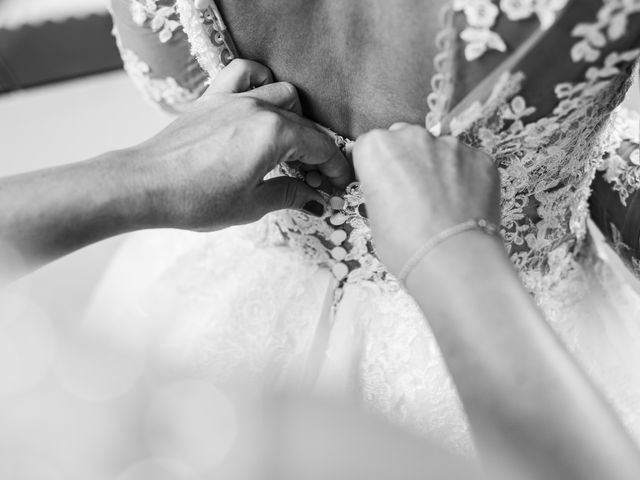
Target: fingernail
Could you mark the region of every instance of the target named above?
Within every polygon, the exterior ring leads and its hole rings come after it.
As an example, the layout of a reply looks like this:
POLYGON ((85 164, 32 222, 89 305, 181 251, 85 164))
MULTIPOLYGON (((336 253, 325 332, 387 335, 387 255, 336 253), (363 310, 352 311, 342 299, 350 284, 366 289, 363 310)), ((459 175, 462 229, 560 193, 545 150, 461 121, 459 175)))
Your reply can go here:
POLYGON ((322 217, 325 213, 325 209, 322 204, 314 200, 313 200, 306 203, 303 208, 304 211, 314 216, 318 217, 322 217))

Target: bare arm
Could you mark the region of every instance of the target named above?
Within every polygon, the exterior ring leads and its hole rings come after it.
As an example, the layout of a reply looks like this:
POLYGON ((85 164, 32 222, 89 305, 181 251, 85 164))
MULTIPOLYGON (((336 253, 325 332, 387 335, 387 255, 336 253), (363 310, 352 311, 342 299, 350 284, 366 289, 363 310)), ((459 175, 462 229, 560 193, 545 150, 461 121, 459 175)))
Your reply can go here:
POLYGON ((351 169, 333 141, 310 122, 298 117, 300 106, 295 89, 290 84, 274 83, 268 69, 253 62, 236 60, 221 73, 197 105, 155 137, 136 147, 106 154, 96 159, 58 168, 0 179, 0 254, 1 276, 6 281, 77 249, 114 235, 144 228, 164 227, 198 230, 214 230, 257 220, 270 211, 285 208, 298 208, 320 216, 324 209, 322 196, 301 181, 291 178, 263 179, 279 162, 294 160, 314 166, 338 186, 344 186, 349 178, 351 169))
POLYGON ((0 264, 3 270, 0 280, 8 280, 16 274, 21 274, 90 244, 118 234, 152 226, 154 220, 150 214, 148 176, 152 173, 145 171, 150 165, 135 155, 132 150, 107 153, 92 160, 51 169, 0 179, 0 241, 0 264))
MULTIPOLYGON (((554 335, 520 282, 499 241, 478 231, 471 231, 451 238, 423 257, 407 278, 407 287, 423 310, 437 339, 465 407, 479 449, 489 464, 523 473, 525 478, 580 479, 640 479, 640 454, 614 415, 554 335)), ((370 217, 379 252, 391 271, 398 273, 407 260, 408 254, 442 231, 470 219, 481 218, 498 222, 498 176, 491 162, 480 153, 459 145, 450 139, 436 140, 419 127, 400 127, 399 131, 373 133, 359 141, 354 154, 356 168, 366 193, 370 217), (397 194, 399 185, 404 192, 401 199, 397 194)))

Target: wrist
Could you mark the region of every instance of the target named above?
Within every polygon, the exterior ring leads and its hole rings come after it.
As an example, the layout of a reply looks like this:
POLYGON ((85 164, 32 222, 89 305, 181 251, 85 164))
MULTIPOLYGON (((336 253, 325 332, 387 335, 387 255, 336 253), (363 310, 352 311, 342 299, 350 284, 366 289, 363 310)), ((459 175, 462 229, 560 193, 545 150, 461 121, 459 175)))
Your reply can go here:
POLYGON ((503 242, 498 236, 490 235, 479 230, 469 230, 454 236, 439 244, 419 260, 408 275, 405 284, 411 294, 417 294, 432 285, 447 285, 464 288, 476 281, 482 281, 489 273, 506 267, 512 270, 512 265, 505 251, 503 242))
POLYGON ((152 228, 160 228, 169 226, 169 222, 159 207, 162 203, 161 199, 166 182, 161 180, 162 175, 157 165, 136 147, 109 152, 98 159, 104 162, 107 177, 111 176, 115 185, 112 203, 115 209, 119 211, 123 226, 130 231, 152 228))

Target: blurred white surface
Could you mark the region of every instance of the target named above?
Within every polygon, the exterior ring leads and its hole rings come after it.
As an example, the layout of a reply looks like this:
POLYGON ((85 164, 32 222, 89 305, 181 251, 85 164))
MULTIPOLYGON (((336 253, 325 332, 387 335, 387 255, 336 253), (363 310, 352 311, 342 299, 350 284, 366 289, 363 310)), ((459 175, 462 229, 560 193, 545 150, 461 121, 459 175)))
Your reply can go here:
POLYGON ((108 0, 0 0, 0 28, 17 28, 23 25, 32 25, 41 23, 47 21, 59 21, 71 17, 80 17, 96 13, 105 13, 107 10, 107 4, 108 0))
MULTIPOLYGON (((83 338, 80 344, 91 351, 90 356, 79 356, 68 333, 76 330, 89 297, 113 253, 122 241, 122 237, 97 244, 53 263, 16 285, 15 291, 3 292, 0 301, 0 352, 2 385, 0 389, 0 478, 73 480, 84 478, 112 480, 114 471, 121 469, 139 449, 135 441, 135 431, 126 430, 139 413, 128 413, 136 401, 108 402, 103 400, 129 389, 140 375, 139 359, 89 338, 83 338)), ((108 74, 0 96, 0 176, 78 161, 137 143, 156 133, 172 119, 144 101, 123 72, 108 74)))
MULTIPOLYGON (((0 176, 8 175, 83 160, 111 150, 133 145, 156 133, 172 119, 144 100, 122 71, 108 74, 0 96, 0 176)), ((49 265, 32 276, 30 283, 38 302, 47 309, 54 319, 63 319, 83 306, 113 252, 121 241, 121 237, 92 246, 49 265)))

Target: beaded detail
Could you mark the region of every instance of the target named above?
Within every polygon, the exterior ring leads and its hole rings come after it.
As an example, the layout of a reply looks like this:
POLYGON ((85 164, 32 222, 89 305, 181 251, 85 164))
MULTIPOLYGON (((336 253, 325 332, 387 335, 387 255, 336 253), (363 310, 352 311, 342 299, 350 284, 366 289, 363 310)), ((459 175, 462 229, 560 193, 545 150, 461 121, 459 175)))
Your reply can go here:
POLYGON ((213 1, 205 0, 198 2, 198 9, 190 0, 177 0, 176 4, 182 24, 189 37, 192 53, 197 59, 204 71, 213 76, 237 57, 236 49, 218 8, 213 1))

